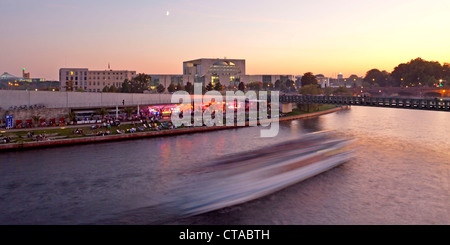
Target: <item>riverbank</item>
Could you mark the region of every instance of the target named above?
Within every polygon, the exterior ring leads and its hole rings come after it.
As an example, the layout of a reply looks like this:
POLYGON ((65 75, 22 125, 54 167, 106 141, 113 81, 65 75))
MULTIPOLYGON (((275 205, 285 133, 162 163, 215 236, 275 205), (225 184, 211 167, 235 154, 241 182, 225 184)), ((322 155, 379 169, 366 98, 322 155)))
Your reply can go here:
MULTIPOLYGON (((203 126, 205 127, 195 127, 185 128, 169 129, 157 131, 143 132, 127 133, 111 135, 97 136, 83 136, 71 138, 65 138, 61 139, 56 137, 50 140, 26 142, 10 143, 0 145, 0 151, 16 150, 40 148, 61 146, 70 145, 93 143, 123 140, 135 139, 153 137, 158 137, 205 132, 244 127, 242 126, 217 126, 209 127, 203 126)), ((350 108, 349 106, 340 107, 316 112, 297 115, 289 116, 278 118, 279 121, 284 121, 302 119, 315 117, 326 114, 350 108)), ((264 122, 271 121, 270 118, 264 122)), ((73 130, 72 129, 65 129, 67 130, 73 130)), ((246 126, 248 126, 247 122, 246 126)))

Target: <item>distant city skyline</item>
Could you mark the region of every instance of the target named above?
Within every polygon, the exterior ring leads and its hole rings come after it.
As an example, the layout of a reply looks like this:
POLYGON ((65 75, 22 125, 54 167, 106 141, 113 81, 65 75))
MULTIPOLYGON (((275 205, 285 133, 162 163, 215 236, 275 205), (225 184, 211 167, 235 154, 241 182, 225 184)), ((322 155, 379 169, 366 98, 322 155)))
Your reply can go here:
POLYGON ((247 74, 287 74, 300 75, 306 72, 334 77, 341 71, 346 77, 355 74, 362 77, 369 69, 375 68, 391 72, 395 66, 418 57, 431 61, 450 62, 449 35, 447 31, 450 21, 447 16, 450 11, 450 2, 443 0, 417 0, 413 1, 397 0, 362 1, 350 0, 333 1, 329 0, 307 1, 214 1, 208 0, 136 1, 98 0, 91 1, 47 0, 40 1, 22 0, 3 0, 0 4, 2 10, 0 30, 3 36, 0 40, 1 53, 0 64, 0 73, 6 72, 21 77, 22 68, 31 73, 31 77, 41 77, 51 80, 58 80, 59 69, 66 67, 88 68, 97 70, 108 69, 108 63, 115 70, 134 70, 139 73, 156 74, 182 74, 182 61, 200 58, 222 58, 245 59, 247 63, 247 74))

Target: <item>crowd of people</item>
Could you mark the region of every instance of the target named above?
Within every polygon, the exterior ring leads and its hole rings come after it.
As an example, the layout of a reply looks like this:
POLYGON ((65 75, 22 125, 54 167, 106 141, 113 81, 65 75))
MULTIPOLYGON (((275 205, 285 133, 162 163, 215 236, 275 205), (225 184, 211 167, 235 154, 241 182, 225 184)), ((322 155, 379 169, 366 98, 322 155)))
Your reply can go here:
MULTIPOLYGON (((157 131, 177 128, 171 122, 167 121, 163 121, 163 119, 161 111, 157 111, 156 113, 146 112, 141 111, 138 115, 134 115, 131 119, 132 119, 131 126, 121 126, 121 121, 115 118, 106 118, 101 122, 94 124, 90 126, 92 132, 88 133, 84 133, 82 128, 72 128, 72 135, 93 136, 104 136, 114 134, 121 134, 141 132, 150 131, 157 131), (112 127, 116 127, 114 133, 112 127)), ((35 135, 35 132, 29 130, 26 137, 33 140, 40 141, 48 140, 49 139, 46 134, 35 135)), ((11 143, 11 137, 6 136, 1 138, 0 137, 2 143, 11 143)))
POLYGON ((10 143, 11 141, 11 137, 7 136, 4 136, 2 140, 3 143, 10 143))

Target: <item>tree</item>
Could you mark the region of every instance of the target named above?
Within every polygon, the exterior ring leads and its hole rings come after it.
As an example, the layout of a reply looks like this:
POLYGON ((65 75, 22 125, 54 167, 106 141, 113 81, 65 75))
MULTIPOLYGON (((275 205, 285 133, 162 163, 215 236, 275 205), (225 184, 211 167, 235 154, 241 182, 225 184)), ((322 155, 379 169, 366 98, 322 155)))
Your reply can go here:
POLYGON ((105 86, 102 90, 102 92, 109 92, 109 90, 110 90, 108 86, 105 86))
POLYGON ((367 72, 365 77, 364 77, 363 81, 370 84, 370 86, 375 86, 377 85, 383 87, 388 86, 389 79, 389 75, 390 76, 388 72, 384 71, 383 72, 377 69, 372 69, 367 72))
POLYGON ((114 93, 118 91, 117 86, 116 88, 113 84, 109 89, 108 93, 109 92, 113 92, 114 93))
POLYGON ((407 63, 403 63, 395 67, 391 75, 395 84, 403 86, 421 86, 433 83, 433 81, 442 79, 446 74, 446 68, 449 68, 444 63, 443 67, 439 62, 429 61, 424 60, 420 58, 416 58, 407 63))
POLYGON ((242 82, 240 82, 238 86, 238 90, 243 91, 244 92, 246 88, 245 84, 242 82))
POLYGON ((187 83, 185 87, 185 91, 191 94, 193 94, 194 87, 192 83, 188 82, 187 83))
POLYGON ((263 83, 263 87, 265 90, 269 90, 273 89, 273 84, 269 82, 265 82, 263 83))
POLYGON ((288 79, 285 83, 286 86, 288 90, 292 92, 296 91, 295 84, 296 83, 292 80, 288 79))
MULTIPOLYGON (((322 93, 322 89, 320 88, 319 88, 318 84, 310 84, 302 87, 299 92, 303 95, 318 95, 322 93)), ((305 104, 299 103, 297 105, 299 109, 307 112, 311 112, 313 110, 317 110, 319 109, 319 105, 317 104, 305 104)))
POLYGON ((334 93, 334 89, 330 87, 327 87, 323 88, 323 93, 328 96, 332 95, 334 93))
POLYGON ((274 85, 275 89, 279 89, 278 90, 280 89, 282 84, 283 84, 283 82, 279 80, 276 80, 275 84, 274 85))
POLYGON ((149 84, 150 80, 151 82, 151 78, 150 76, 146 74, 140 73, 135 77, 130 80, 126 79, 124 81, 122 84, 122 92, 127 93, 142 93, 146 90, 148 90, 149 84))
POLYGON ((302 88, 303 87, 309 85, 318 85, 318 82, 316 78, 311 71, 306 73, 305 72, 301 79, 302 88))
POLYGON ((350 83, 351 82, 353 88, 356 88, 357 86, 357 82, 359 81, 359 77, 357 75, 353 74, 347 79, 350 83))
POLYGON ((184 91, 185 90, 185 86, 182 85, 184 84, 178 84, 176 87, 176 91, 184 91))
POLYGON ((166 90, 165 89, 164 85, 160 84, 159 84, 156 89, 157 89, 158 94, 159 93, 162 93, 166 90))
POLYGON ((206 89, 207 91, 211 91, 214 90, 214 87, 211 82, 207 84, 206 89))
POLYGON ((346 87, 345 86, 341 86, 339 87, 334 90, 334 94, 339 95, 345 95, 349 96, 351 95, 351 91, 346 87))
POLYGON ((34 122, 35 126, 39 125, 39 121, 41 117, 38 115, 33 115, 32 118, 34 122))
POLYGON ((176 91, 176 87, 172 82, 168 87, 167 89, 169 93, 172 93, 176 91))
POLYGON ((357 81, 359 78, 357 75, 353 74, 348 78, 348 79, 352 81, 357 81))
POLYGON ((96 110, 96 114, 101 115, 102 119, 102 122, 104 118, 107 114, 108 116, 108 110, 105 108, 101 108, 96 110))
POLYGON ((214 89, 218 91, 222 91, 224 88, 224 86, 219 82, 217 82, 214 87, 214 89))
POLYGON ((311 85, 302 86, 304 87, 300 88, 299 93, 303 95, 318 95, 322 93, 322 89, 319 88, 318 85, 310 84, 311 85))
POLYGON ((133 112, 134 112, 135 108, 133 107, 126 107, 122 110, 126 113, 128 119, 130 119, 133 112))
POLYGON ((256 82, 252 82, 248 84, 248 87, 252 90, 258 91, 262 89, 262 85, 263 86, 261 82, 254 81, 256 82))
POLYGON ((70 111, 67 115, 68 120, 69 118, 69 123, 71 123, 75 121, 76 117, 76 113, 72 111, 70 111))
POLYGON ((121 91, 123 93, 132 93, 132 90, 131 81, 127 79, 126 78, 122 84, 121 91))
POLYGON ((279 90, 283 92, 287 92, 286 93, 290 91, 288 87, 287 87, 283 82, 280 86, 279 90))
POLYGON ((73 84, 74 86, 73 80, 68 80, 70 81, 67 81, 65 86, 63 87, 67 90, 65 91, 73 91, 74 89, 73 84))

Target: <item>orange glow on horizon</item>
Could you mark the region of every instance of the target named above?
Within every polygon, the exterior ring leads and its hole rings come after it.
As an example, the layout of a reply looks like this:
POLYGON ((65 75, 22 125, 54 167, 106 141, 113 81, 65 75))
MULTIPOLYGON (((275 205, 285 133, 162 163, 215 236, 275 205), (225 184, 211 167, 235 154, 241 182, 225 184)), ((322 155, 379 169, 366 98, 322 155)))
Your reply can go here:
POLYGON ((0 59, 0 66, 4 71, 20 77, 22 67, 26 67, 33 77, 41 77, 50 80, 58 80, 60 67, 81 67, 97 70, 107 69, 109 61, 112 69, 134 70, 138 73, 157 74, 182 74, 182 61, 200 58, 233 58, 246 60, 246 74, 274 74, 301 75, 308 72, 335 78, 341 71, 346 78, 351 75, 364 76, 367 71, 374 68, 390 72, 398 65, 419 57, 429 61, 450 62, 450 51, 448 44, 450 33, 443 31, 448 29, 448 13, 450 9, 450 2, 442 0, 422 0, 416 1, 396 0, 362 1, 350 0, 343 4, 339 1, 324 0, 318 1, 245 1, 229 0, 226 5, 215 1, 199 0, 194 2, 184 1, 137 1, 132 3, 119 1, 114 1, 106 5, 99 2, 72 1, 56 4, 52 0, 28 1, 25 7, 17 1, 9 1, 2 5, 1 22, 9 24, 0 26, 1 33, 8 33, 8 38, 0 40, 2 55, 8 59, 0 59))

